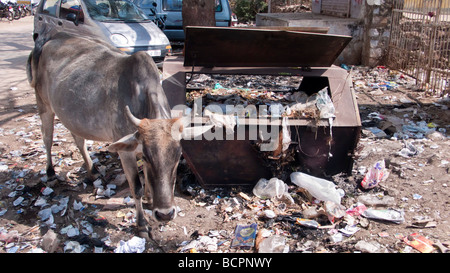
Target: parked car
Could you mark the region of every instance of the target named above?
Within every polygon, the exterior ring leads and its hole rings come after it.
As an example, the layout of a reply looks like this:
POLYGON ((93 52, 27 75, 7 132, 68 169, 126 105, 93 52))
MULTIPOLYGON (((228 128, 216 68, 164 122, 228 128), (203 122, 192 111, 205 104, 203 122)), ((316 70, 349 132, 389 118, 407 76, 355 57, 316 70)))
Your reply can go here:
MULTIPOLYGON (((133 0, 135 4, 141 8, 148 17, 153 18, 165 18, 164 27, 164 32, 170 41, 184 41, 185 37, 183 28, 182 11, 182 0, 133 0)), ((223 27, 231 26, 231 16, 232 12, 228 0, 216 0, 216 8, 215 12, 216 26, 223 27)))
POLYGON ((133 3, 127 0, 42 0, 35 14, 33 39, 36 39, 45 28, 50 28, 52 32, 63 31, 100 38, 112 44, 122 51, 131 54, 138 51, 146 51, 149 55, 153 57, 154 61, 161 64, 165 57, 171 50, 170 42, 164 33, 133 3))

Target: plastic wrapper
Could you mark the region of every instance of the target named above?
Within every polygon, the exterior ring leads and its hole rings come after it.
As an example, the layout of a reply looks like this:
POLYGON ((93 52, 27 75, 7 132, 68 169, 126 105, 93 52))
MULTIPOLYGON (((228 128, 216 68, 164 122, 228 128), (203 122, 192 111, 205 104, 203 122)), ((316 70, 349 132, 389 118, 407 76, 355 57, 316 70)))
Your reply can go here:
POLYGON ((413 247, 423 253, 430 253, 434 251, 433 242, 429 240, 423 236, 416 233, 413 233, 408 236, 404 237, 403 241, 407 244, 413 247))
POLYGON ((386 161, 383 160, 376 162, 371 169, 369 169, 361 183, 361 186, 366 189, 370 189, 375 187, 381 182, 386 180, 389 174, 385 167, 385 162, 386 161))
POLYGON ((302 226, 312 228, 319 228, 320 226, 320 225, 317 221, 308 219, 298 218, 296 219, 296 223, 302 226))
POLYGON ((362 213, 362 217, 363 216, 370 219, 381 220, 392 222, 397 224, 401 224, 405 221, 404 216, 404 212, 400 210, 393 209, 379 210, 371 209, 369 208, 362 213))
POLYGON ((254 223, 250 225, 237 225, 235 232, 235 236, 233 240, 232 239, 231 247, 246 248, 250 248, 254 246, 255 244, 255 240, 257 232, 257 225, 258 224, 254 223))

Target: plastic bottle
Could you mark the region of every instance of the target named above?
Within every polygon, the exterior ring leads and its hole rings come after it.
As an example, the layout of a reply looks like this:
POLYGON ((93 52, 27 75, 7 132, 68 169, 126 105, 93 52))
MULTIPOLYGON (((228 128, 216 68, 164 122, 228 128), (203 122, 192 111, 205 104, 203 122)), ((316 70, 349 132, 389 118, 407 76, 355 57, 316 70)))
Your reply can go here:
POLYGON ((292 183, 298 186, 307 190, 313 197, 322 201, 330 201, 339 204, 341 203, 341 196, 336 188, 336 186, 333 182, 312 176, 306 174, 301 172, 293 172, 290 176, 292 183))

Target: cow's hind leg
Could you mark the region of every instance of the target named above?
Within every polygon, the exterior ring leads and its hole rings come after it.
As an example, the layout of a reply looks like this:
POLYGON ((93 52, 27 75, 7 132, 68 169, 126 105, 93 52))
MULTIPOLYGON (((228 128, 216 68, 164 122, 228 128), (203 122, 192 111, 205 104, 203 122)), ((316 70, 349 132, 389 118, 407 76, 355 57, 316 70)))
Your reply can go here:
POLYGON ((51 151, 53 141, 54 121, 55 114, 40 100, 39 96, 37 96, 37 103, 40 117, 42 122, 41 129, 43 136, 43 140, 46 150, 47 158, 46 169, 47 179, 48 181, 53 180, 56 178, 55 172, 53 167, 51 151))
POLYGON ((79 150, 84 160, 88 173, 87 178, 87 182, 91 182, 91 183, 98 177, 98 173, 96 169, 95 169, 92 161, 87 150, 86 143, 85 139, 76 135, 72 133, 72 135, 79 150))
POLYGON ((118 151, 121 160, 122 166, 131 190, 132 195, 135 201, 138 235, 143 238, 149 240, 149 231, 147 226, 147 222, 145 218, 142 203, 142 198, 144 195, 144 188, 141 182, 139 177, 138 168, 136 162, 136 157, 134 151, 130 152, 118 151))

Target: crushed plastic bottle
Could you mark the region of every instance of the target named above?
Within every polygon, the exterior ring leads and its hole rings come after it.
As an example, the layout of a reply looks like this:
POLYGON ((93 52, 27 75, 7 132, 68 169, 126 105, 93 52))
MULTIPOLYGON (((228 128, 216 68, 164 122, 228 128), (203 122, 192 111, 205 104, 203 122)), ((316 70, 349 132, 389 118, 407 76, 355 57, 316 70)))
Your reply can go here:
POLYGON ((330 181, 312 176, 301 172, 293 172, 290 176, 292 183, 306 190, 315 198, 322 201, 330 201, 339 204, 341 203, 341 196, 334 183, 330 181))

